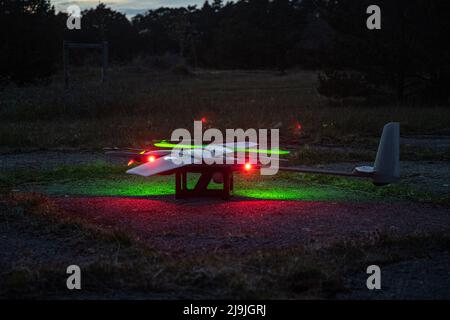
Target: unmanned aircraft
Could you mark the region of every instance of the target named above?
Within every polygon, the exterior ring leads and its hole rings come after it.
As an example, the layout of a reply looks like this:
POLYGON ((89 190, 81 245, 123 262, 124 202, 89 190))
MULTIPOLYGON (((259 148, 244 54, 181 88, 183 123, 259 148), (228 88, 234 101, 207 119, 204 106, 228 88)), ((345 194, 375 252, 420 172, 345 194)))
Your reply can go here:
MULTIPOLYGON (((154 144, 154 150, 137 151, 133 149, 126 151, 110 151, 106 153, 117 156, 131 157, 127 165, 135 166, 125 172, 146 177, 157 175, 175 175, 175 195, 177 199, 181 198, 203 196, 217 196, 227 199, 232 195, 234 187, 233 178, 233 173, 249 173, 264 166, 261 162, 267 158, 267 154, 276 153, 280 155, 288 154, 288 151, 276 150, 264 150, 264 155, 258 155, 256 163, 249 161, 248 155, 258 153, 258 144, 246 141, 219 144, 199 145, 183 145, 163 141, 154 144), (187 185, 187 173, 199 173, 200 177, 193 188, 189 189, 187 185), (238 151, 244 151, 248 154, 246 160, 239 163, 237 156, 238 151), (211 181, 222 185, 222 189, 209 189, 208 187, 211 181), (187 158, 194 161, 181 161, 187 158), (220 164, 219 158, 226 161, 220 164), (175 148, 180 148, 177 152, 173 152, 175 148)), ((365 178, 370 178, 377 187, 397 182, 400 178, 399 146, 400 134, 400 128, 399 123, 391 122, 384 126, 373 166, 357 166, 350 172, 320 169, 308 167, 288 166, 279 166, 278 170, 283 171, 365 178)), ((282 163, 285 159, 279 159, 282 163)))

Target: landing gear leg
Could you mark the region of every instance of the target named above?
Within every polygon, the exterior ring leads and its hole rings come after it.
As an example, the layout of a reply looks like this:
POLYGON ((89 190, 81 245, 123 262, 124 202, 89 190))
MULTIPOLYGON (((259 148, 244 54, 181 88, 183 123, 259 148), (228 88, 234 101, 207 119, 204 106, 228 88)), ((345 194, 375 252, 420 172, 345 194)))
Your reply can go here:
POLYGON ((228 168, 220 168, 220 170, 215 169, 211 170, 194 171, 201 174, 194 188, 192 189, 188 189, 187 184, 187 173, 192 171, 183 169, 175 171, 175 195, 176 199, 180 199, 189 197, 212 196, 218 196, 225 200, 229 199, 232 193, 233 187, 233 172, 228 168), (211 181, 214 174, 218 172, 218 171, 222 173, 223 177, 223 189, 208 189, 208 186, 211 181))

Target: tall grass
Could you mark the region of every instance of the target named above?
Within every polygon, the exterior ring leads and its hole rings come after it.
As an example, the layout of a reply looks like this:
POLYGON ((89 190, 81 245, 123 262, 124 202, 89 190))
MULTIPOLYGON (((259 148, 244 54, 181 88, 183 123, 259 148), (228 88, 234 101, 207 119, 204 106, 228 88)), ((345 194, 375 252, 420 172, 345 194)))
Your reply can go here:
POLYGON ((181 127, 192 128, 192 121, 206 115, 209 125, 220 128, 270 128, 281 123, 281 134, 287 137, 294 136, 294 124, 299 121, 302 126, 302 136, 315 140, 331 139, 335 142, 379 135, 382 125, 389 121, 401 121, 403 134, 421 134, 449 132, 450 108, 414 108, 391 105, 381 106, 368 106, 353 100, 342 102, 339 107, 332 106, 326 99, 317 94, 317 77, 315 72, 296 71, 282 77, 272 72, 208 71, 199 71, 191 75, 179 75, 135 69, 128 67, 115 67, 109 73, 109 82, 104 85, 100 84, 98 75, 91 69, 74 70, 71 76, 71 89, 64 90, 61 76, 56 76, 50 85, 21 88, 10 86, 0 92, 0 148, 51 148, 60 147, 93 148, 108 146, 146 145, 153 139, 167 138, 173 129, 181 127))

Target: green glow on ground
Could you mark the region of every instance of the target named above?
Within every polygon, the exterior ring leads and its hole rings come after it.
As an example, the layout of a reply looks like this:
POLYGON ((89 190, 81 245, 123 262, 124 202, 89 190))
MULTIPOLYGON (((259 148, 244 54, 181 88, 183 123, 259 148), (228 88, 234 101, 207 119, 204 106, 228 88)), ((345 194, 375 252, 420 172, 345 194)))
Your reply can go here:
MULTIPOLYGON (((56 195, 72 195, 95 196, 162 196, 175 194, 175 184, 173 176, 158 176, 149 178, 125 175, 123 176, 115 176, 110 179, 105 178, 93 180, 80 180, 62 183, 51 184, 43 187, 45 192, 56 195)), ((197 178, 193 177, 188 180, 188 188, 192 188, 197 178)), ((221 188, 221 185, 212 183, 210 186, 212 189, 221 188)))
POLYGON ((377 194, 368 194, 354 191, 350 189, 337 187, 332 184, 322 184, 314 183, 295 174, 291 175, 281 174, 280 176, 270 177, 250 176, 252 177, 242 177, 236 182, 235 195, 256 199, 279 200, 296 200, 319 201, 357 201, 377 198, 377 194))
POLYGON ((252 188, 236 190, 235 195, 256 199, 277 200, 294 200, 323 201, 337 201, 350 200, 350 194, 341 190, 320 188, 316 187, 301 187, 297 189, 293 188, 282 188, 277 187, 270 189, 264 189, 252 188))
MULTIPOLYGON (((436 194, 420 191, 402 183, 381 187, 375 187, 369 180, 349 179, 320 175, 309 175, 305 174, 280 172, 275 176, 261 176, 257 174, 235 174, 235 195, 255 199, 280 200, 342 201, 359 202, 375 201, 406 200, 442 203, 449 203, 448 195, 436 194)), ((17 189, 26 191, 47 193, 51 195, 94 196, 128 196, 132 197, 157 196, 170 196, 175 194, 174 176, 156 176, 148 178, 125 174, 125 166, 112 166, 100 163, 87 166, 65 166, 48 170, 21 170, 0 172, 0 189, 5 190, 17 189)), ((188 182, 188 187, 192 188, 197 178, 191 173, 188 182)), ((212 183, 210 187, 214 189, 221 188, 221 185, 212 183)))
MULTIPOLYGON (((314 185, 309 183, 289 182, 273 178, 267 179, 247 179, 239 176, 235 179, 235 195, 255 199, 280 200, 332 201, 350 201, 373 200, 377 198, 376 194, 360 192, 343 188, 337 188, 333 186, 314 185)), ((133 196, 137 197, 148 196, 161 196, 174 195, 175 191, 174 180, 174 176, 158 176, 149 178, 130 176, 115 176, 109 179, 105 178, 90 180, 82 180, 70 181, 62 183, 55 183, 44 186, 42 191, 55 195, 105 196, 133 196)), ((188 182, 188 187, 192 189, 197 177, 191 177, 188 182)), ((210 186, 214 189, 221 188, 221 185, 212 183, 210 186)))
POLYGON ((174 194, 174 183, 172 179, 166 179, 166 177, 156 177, 153 179, 147 179, 139 177, 120 177, 116 176, 111 179, 101 179, 81 181, 77 181, 53 184, 43 188, 47 192, 56 195, 65 195, 102 196, 161 196, 174 194))

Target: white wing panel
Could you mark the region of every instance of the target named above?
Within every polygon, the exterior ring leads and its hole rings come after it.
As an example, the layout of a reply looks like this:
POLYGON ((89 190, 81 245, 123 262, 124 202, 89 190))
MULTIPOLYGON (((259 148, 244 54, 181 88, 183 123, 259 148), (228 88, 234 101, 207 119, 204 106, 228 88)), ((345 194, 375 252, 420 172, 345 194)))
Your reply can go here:
POLYGON ((173 157, 160 157, 154 161, 145 163, 133 168, 126 171, 126 173, 138 175, 147 177, 168 171, 177 168, 187 165, 183 163, 176 164, 172 161, 173 157))

